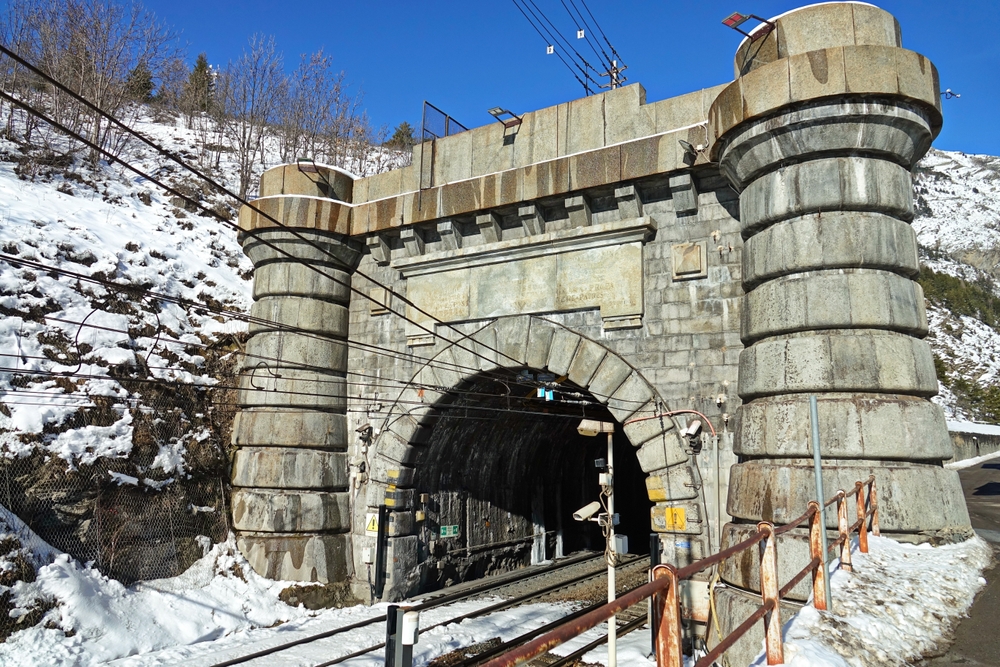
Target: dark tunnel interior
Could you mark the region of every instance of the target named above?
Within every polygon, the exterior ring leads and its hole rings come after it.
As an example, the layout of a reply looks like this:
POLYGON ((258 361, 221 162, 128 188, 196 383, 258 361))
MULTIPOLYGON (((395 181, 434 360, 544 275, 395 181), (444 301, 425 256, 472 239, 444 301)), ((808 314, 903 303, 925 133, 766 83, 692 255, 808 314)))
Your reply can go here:
MULTIPOLYGON (((568 382, 559 383, 550 401, 537 397, 539 372, 523 370, 486 373, 457 386, 435 423, 428 445, 419 453, 414 483, 425 519, 420 529, 421 588, 426 591, 583 550, 604 551, 604 537, 597 523, 573 521, 573 512, 599 498, 598 470, 594 461, 607 458, 607 435, 581 436, 576 430, 582 418, 616 422, 606 407, 584 390, 568 382)), ((651 504, 646 493, 645 478, 632 447, 617 423, 614 435, 615 510, 621 517, 615 532, 628 536, 629 553, 648 554, 651 504)))

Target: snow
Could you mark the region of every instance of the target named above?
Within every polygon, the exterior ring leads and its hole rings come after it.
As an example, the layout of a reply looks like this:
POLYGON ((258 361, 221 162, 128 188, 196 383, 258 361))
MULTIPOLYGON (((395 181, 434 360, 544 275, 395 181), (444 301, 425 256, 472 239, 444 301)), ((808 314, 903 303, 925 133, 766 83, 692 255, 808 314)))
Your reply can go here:
MULTIPOLYGON (((894 667, 916 660, 932 651, 948 640, 951 631, 971 605, 975 595, 986 583, 980 574, 992 560, 992 549, 978 536, 959 544, 936 547, 902 544, 887 538, 871 536, 869 540, 869 553, 852 552, 855 573, 837 571, 831 578, 833 602, 832 611, 819 611, 808 605, 783 626, 785 665, 793 667, 894 667)), ((762 654, 752 663, 754 667, 767 664, 762 654)))
POLYGON ((947 420, 947 427, 950 432, 954 432, 989 435, 1000 435, 1000 425, 989 424, 964 421, 959 421, 947 420))
POLYGON ((944 464, 943 468, 952 469, 964 469, 976 466, 994 459, 1000 458, 1000 451, 991 453, 959 461, 955 461, 944 464))

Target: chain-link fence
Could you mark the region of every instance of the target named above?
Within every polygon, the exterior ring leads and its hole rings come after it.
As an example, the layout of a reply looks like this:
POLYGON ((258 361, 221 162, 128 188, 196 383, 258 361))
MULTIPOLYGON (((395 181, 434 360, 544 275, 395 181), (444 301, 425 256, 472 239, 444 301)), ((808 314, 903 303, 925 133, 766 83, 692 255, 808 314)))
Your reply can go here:
POLYGON ((162 485, 114 471, 115 461, 100 460, 93 465, 69 469, 61 459, 36 454, 24 458, 0 459, 0 495, 4 505, 45 541, 82 562, 92 562, 103 573, 126 583, 178 575, 204 554, 209 545, 225 539, 229 529, 226 481, 221 477, 207 477, 162 485))

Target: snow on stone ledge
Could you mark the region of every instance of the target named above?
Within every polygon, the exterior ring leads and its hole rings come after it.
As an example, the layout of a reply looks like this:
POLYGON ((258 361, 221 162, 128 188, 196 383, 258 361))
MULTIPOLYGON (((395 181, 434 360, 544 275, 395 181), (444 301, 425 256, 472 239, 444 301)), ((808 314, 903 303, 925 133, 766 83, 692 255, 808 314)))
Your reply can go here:
MULTIPOLYGON (((949 641, 954 628, 966 614, 976 594, 987 583, 980 575, 992 560, 992 549, 978 536, 959 544, 940 546, 902 544, 887 538, 871 537, 869 554, 853 553, 854 573, 838 571, 831 577, 833 607, 831 611, 819 611, 807 605, 783 627, 785 665, 790 667, 894 667, 917 660, 949 641)), ((752 663, 753 667, 767 665, 763 653, 752 663)))

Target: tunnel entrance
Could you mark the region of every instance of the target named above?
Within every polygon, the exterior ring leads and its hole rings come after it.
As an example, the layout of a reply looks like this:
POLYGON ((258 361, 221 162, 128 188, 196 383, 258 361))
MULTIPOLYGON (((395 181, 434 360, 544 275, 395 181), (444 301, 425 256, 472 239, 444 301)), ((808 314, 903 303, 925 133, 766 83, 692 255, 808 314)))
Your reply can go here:
MULTIPOLYGON (((604 551, 604 537, 597 523, 574 521, 573 512, 600 497, 596 461, 607 457, 607 436, 585 437, 576 432, 582 418, 616 422, 606 407, 584 389, 565 380, 556 386, 549 401, 536 395, 540 383, 562 380, 531 369, 497 370, 470 378, 453 389, 452 399, 436 421, 428 445, 422 449, 415 464, 414 486, 425 518, 418 533, 422 592, 583 550, 604 551)), ((628 536, 629 553, 648 554, 651 503, 634 449, 618 424, 613 436, 615 464, 615 508, 621 519, 615 532, 628 536)))

